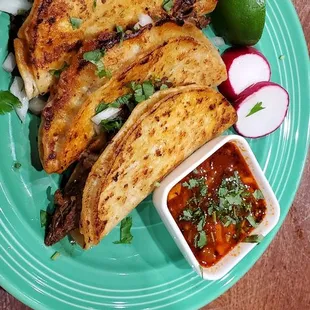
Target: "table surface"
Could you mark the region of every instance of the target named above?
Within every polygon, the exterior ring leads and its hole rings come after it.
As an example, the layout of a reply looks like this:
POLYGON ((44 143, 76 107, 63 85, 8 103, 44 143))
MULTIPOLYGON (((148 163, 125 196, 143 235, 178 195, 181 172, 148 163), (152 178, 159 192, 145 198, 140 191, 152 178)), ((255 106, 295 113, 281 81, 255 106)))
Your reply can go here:
MULTIPOLYGON (((310 158, 309 156, 300 187, 292 207, 282 227, 268 249, 255 265, 237 284, 216 300, 203 308, 203 310, 232 310, 236 309, 241 310, 270 310, 268 309, 277 310, 287 309, 294 310, 305 310, 310 309, 310 190, 310 158)), ((310 49, 310 0, 295 0, 294 3, 304 29, 309 51, 310 49)), ((21 303, 12 296, 0 288, 0 310, 29 310, 29 308, 21 303)))

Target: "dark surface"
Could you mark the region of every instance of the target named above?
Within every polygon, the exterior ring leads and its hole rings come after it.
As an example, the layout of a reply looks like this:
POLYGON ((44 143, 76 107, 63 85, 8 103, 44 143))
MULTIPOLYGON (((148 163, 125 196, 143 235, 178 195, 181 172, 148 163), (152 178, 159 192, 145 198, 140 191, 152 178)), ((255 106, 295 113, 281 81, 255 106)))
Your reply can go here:
MULTIPOLYGON (((249 272, 234 286, 228 291, 216 300, 203 308, 203 310, 273 310, 306 310, 310 309, 310 189, 310 159, 308 158, 302 181, 298 192, 292 207, 282 227, 268 249, 261 258, 249 272)), ((295 0, 294 2, 303 26, 308 46, 310 50, 310 0, 295 0)), ((0 310, 28 310, 31 309, 24 305, 0 288, 0 310)))

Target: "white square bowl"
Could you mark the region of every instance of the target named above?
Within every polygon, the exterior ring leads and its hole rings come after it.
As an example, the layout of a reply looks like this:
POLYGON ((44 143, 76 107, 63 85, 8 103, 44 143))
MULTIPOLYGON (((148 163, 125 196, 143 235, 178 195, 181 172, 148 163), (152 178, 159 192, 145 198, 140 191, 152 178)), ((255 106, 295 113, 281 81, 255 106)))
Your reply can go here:
POLYGON ((226 274, 248 253, 257 245, 250 243, 239 243, 227 254, 218 262, 213 266, 208 268, 201 266, 190 248, 178 226, 171 214, 168 208, 167 203, 168 194, 174 186, 226 143, 231 142, 237 146, 245 160, 251 172, 264 196, 266 203, 266 214, 262 222, 251 233, 251 235, 261 235, 266 236, 276 225, 279 219, 280 213, 280 209, 279 204, 271 188, 250 147, 246 140, 240 136, 234 135, 229 135, 216 138, 203 146, 189 157, 174 170, 161 182, 159 187, 154 191, 153 200, 155 206, 162 220, 182 253, 188 262, 192 267, 203 279, 210 280, 217 280, 221 278, 226 274))

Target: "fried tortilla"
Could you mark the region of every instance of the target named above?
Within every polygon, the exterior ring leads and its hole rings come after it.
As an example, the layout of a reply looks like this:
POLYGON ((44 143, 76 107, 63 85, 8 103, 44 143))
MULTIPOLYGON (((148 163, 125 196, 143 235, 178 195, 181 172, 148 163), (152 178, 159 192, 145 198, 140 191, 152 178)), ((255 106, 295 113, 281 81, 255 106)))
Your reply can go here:
MULTIPOLYGON (((107 142, 102 135, 96 137, 87 149, 82 154, 77 165, 74 170, 68 182, 62 191, 58 190, 55 195, 55 200, 54 202, 56 207, 51 220, 46 230, 45 243, 48 246, 53 245, 70 233, 73 238, 83 247, 84 241, 83 236, 79 234, 79 226, 82 204, 82 195, 85 183, 93 165, 99 157, 107 142)), ((119 132, 116 140, 119 141, 126 135, 134 120, 138 121, 141 116, 157 102, 163 98, 169 95, 179 91, 187 87, 180 87, 171 89, 158 91, 142 105, 139 104, 132 112, 131 121, 125 123, 119 132)))
POLYGON ((129 1, 121 0, 85 0, 81 1, 61 0, 35 0, 30 14, 21 28, 15 41, 15 51, 18 67, 24 81, 27 96, 31 98, 49 91, 50 87, 55 80, 50 71, 62 68, 65 63, 70 63, 72 57, 78 50, 85 40, 96 39, 98 35, 114 31, 116 26, 120 26, 126 29, 127 25, 131 27, 137 23, 139 14, 143 13, 149 15, 156 20, 169 17, 178 19, 193 18, 199 17, 214 10, 217 0, 194 0, 181 0, 173 1, 173 7, 167 11, 163 8, 163 0, 133 0, 129 1))
MULTIPOLYGON (((209 88, 193 86, 188 86, 161 99, 150 107, 138 118, 133 113, 128 119, 125 133, 119 132, 101 155, 93 167, 87 179, 83 194, 82 209, 80 225, 80 232, 84 235, 85 243, 85 248, 95 245, 106 235, 144 199, 152 192, 156 183, 160 181, 180 163, 205 143, 222 133, 236 122, 237 118, 235 110, 221 94, 214 90, 209 88)), ((142 109, 148 102, 142 102, 138 107, 142 109)))
POLYGON ((91 118, 95 113, 96 108, 101 102, 109 103, 130 91, 127 86, 131 81, 142 82, 155 77, 168 79, 173 86, 178 86, 194 84, 212 87, 216 86, 226 79, 226 69, 217 51, 206 38, 195 38, 187 36, 180 36, 166 40, 149 52, 140 56, 129 66, 118 72, 103 86, 90 95, 85 102, 72 100, 64 106, 54 101, 46 107, 43 111, 39 137, 39 144, 41 161, 44 168, 48 173, 61 173, 72 163, 78 159, 80 155, 86 148, 96 133, 91 118))

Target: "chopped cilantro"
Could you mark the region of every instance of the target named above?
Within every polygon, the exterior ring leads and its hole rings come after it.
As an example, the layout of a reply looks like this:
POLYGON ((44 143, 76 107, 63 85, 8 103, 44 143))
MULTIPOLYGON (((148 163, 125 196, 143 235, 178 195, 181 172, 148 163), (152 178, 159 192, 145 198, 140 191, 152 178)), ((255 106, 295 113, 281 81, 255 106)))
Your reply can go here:
POLYGON ((14 165, 13 165, 15 169, 20 169, 21 167, 21 163, 17 162, 15 162, 14 165))
POLYGON ((160 182, 155 182, 154 185, 156 188, 160 187, 161 183, 160 185, 160 182))
POLYGON ((117 244, 130 244, 133 238, 132 234, 131 234, 130 230, 132 226, 132 218, 133 217, 129 216, 127 217, 121 221, 120 234, 120 239, 119 241, 115 241, 112 243, 117 244))
POLYGON ((0 114, 4 114, 10 112, 15 108, 19 108, 21 107, 21 103, 20 100, 9 91, 0 91, 0 114))
POLYGON ((90 62, 96 66, 97 67, 96 74, 100 78, 105 77, 103 76, 110 77, 111 77, 111 72, 105 68, 104 64, 101 59, 105 54, 105 50, 95 49, 97 50, 86 52, 83 55, 83 59, 90 62))
POLYGON ((125 34, 124 30, 122 26, 118 26, 117 24, 116 28, 116 32, 121 35, 120 42, 123 42, 125 34))
POLYGON ((70 17, 70 21, 71 25, 74 30, 77 29, 79 29, 83 21, 81 20, 83 19, 72 17, 70 17))
POLYGON ((97 0, 93 0, 93 11, 96 9, 97 5, 97 0))
POLYGON ((249 243, 260 243, 264 238, 264 236, 262 235, 249 235, 251 236, 247 236, 245 239, 244 238, 242 242, 249 243))
POLYGON ((261 190, 255 190, 253 194, 254 198, 257 200, 264 199, 263 192, 262 194, 261 190))
POLYGON ((127 94, 118 98, 114 101, 109 103, 105 103, 103 102, 98 105, 95 111, 96 113, 97 114, 101 112, 110 107, 119 108, 123 105, 128 105, 130 101, 131 97, 132 99, 132 94, 127 94))
POLYGON ((160 86, 160 90, 164 90, 170 88, 165 84, 163 84, 160 86))
POLYGON ((40 219, 41 227, 45 227, 47 222, 48 213, 44 210, 40 210, 40 219))
POLYGON ((262 102, 259 102, 255 104, 250 111, 246 116, 247 117, 248 117, 266 108, 262 106, 262 102))
POLYGON ((182 212, 182 213, 179 218, 180 220, 191 221, 193 217, 193 211, 191 209, 187 208, 188 209, 184 209, 182 212))
POLYGON ((212 212, 212 218, 215 224, 216 222, 217 224, 217 219, 216 212, 217 211, 212 212))
POLYGON ((50 258, 51 260, 55 261, 60 255, 61 254, 57 251, 55 252, 54 253, 50 258))
POLYGON ((49 70, 49 73, 57 78, 59 78, 61 74, 65 69, 69 67, 69 65, 65 62, 61 68, 59 69, 55 69, 49 70))
POLYGON ((206 222, 204 214, 203 216, 201 216, 199 221, 197 225, 197 229, 198 231, 202 231, 206 222))
POLYGON ((207 236, 205 231, 199 231, 197 235, 195 236, 194 243, 195 247, 201 249, 207 244, 207 236))
POLYGON ((252 227, 256 228, 258 225, 255 220, 253 216, 252 215, 248 215, 246 218, 252 227))
POLYGON ((139 84, 135 82, 131 82, 129 86, 134 92, 134 97, 136 102, 139 103, 147 99, 154 94, 155 90, 153 83, 150 81, 146 81, 141 84, 139 84))
POLYGON ((119 130, 122 126, 123 124, 123 120, 119 117, 115 117, 117 118, 110 119, 106 119, 101 121, 100 124, 101 128, 106 132, 115 132, 119 130))
POLYGON ((163 8, 166 12, 170 12, 173 7, 174 3, 174 1, 172 0, 163 0, 162 6, 163 8))

